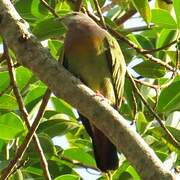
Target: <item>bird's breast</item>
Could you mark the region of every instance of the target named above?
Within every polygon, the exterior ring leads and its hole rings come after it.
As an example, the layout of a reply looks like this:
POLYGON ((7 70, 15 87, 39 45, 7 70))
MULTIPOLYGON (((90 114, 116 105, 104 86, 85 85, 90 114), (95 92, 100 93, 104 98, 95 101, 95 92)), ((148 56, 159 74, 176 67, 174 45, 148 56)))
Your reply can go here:
POLYGON ((105 51, 106 51, 106 48, 104 47, 103 40, 98 37, 94 37, 94 39, 91 38, 91 40, 87 39, 80 39, 78 40, 74 38, 73 40, 66 41, 65 52, 66 60, 67 58, 68 70, 71 72, 77 77, 84 83, 88 86, 95 91, 100 93, 114 103, 115 99, 112 81, 112 76, 109 68, 105 51))

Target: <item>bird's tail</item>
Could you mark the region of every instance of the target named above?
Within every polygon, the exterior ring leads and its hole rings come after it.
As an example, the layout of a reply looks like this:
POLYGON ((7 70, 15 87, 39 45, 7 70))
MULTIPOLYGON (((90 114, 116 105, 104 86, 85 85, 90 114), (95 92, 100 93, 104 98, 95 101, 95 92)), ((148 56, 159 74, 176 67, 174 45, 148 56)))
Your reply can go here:
POLYGON ((94 126, 90 124, 88 120, 84 116, 80 115, 81 120, 92 140, 94 152, 94 154, 97 166, 102 172, 106 172, 109 170, 113 170, 117 168, 118 166, 119 161, 118 159, 117 152, 116 148, 106 136, 98 129, 94 126))

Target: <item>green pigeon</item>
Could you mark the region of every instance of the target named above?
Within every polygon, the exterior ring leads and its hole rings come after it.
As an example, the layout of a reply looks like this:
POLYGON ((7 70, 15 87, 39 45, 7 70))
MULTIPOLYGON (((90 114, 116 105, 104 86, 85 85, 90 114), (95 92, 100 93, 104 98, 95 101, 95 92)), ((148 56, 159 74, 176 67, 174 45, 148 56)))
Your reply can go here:
MULTIPOLYGON (((65 68, 82 81, 86 85, 100 95, 107 99, 108 101, 113 107, 118 109, 120 106, 123 93, 124 83, 126 68, 124 58, 118 43, 108 32, 103 29, 95 22, 91 18, 84 14, 79 12, 76 12, 69 14, 62 18, 62 22, 68 29, 65 39, 64 48, 63 64, 65 68)), ((106 172, 117 168, 119 163, 116 148, 106 136, 103 132, 94 126, 87 118, 80 114, 81 121, 91 138, 93 146, 94 154, 97 166, 102 172, 106 172)), ((108 121, 111 123, 111 120, 108 121)))

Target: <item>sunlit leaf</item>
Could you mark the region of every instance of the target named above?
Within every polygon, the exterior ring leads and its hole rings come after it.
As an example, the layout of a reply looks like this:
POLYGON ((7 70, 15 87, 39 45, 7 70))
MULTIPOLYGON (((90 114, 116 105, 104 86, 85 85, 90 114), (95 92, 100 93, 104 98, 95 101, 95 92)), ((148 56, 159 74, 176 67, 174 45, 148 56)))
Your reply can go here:
POLYGON ((0 116, 0 138, 6 140, 12 140, 19 136, 20 135, 24 132, 25 132, 25 128, 20 117, 13 113, 7 113, 5 114, 0 116))
MULTIPOLYGON (((49 156, 49 157, 53 156, 56 152, 55 147, 53 143, 51 138, 46 134, 40 133, 42 134, 38 134, 38 136, 42 149, 43 149, 43 153, 49 156)), ((39 156, 36 152, 36 148, 37 148, 33 142, 31 142, 27 150, 27 154, 31 157, 35 158, 39 158, 39 156)))
POLYGON ((17 84, 19 88, 20 89, 24 88, 27 84, 32 76, 32 72, 26 68, 24 67, 20 67, 16 69, 16 76, 17 84))
POLYGON ((137 116, 136 125, 137 129, 140 134, 144 133, 145 129, 146 131, 146 127, 148 124, 148 122, 145 117, 143 113, 144 112, 139 112, 137 116))
POLYGON ((0 72, 0 92, 1 92, 7 88, 10 82, 9 77, 9 75, 7 71, 3 71, 5 72, 0 72))
POLYGON ((162 28, 172 29, 176 29, 177 27, 177 25, 175 21, 169 12, 165 10, 161 9, 153 9, 152 12, 152 22, 159 26, 164 27, 162 28))
POLYGON ((64 149, 63 156, 71 159, 72 160, 76 160, 80 162, 90 166, 94 166, 95 168, 96 164, 94 158, 92 156, 81 149, 77 148, 73 148, 65 150, 64 149))
POLYGON ((75 114, 73 109, 69 104, 62 100, 57 98, 58 97, 51 97, 52 106, 53 105, 55 110, 60 113, 65 113, 70 116, 74 118, 76 118, 75 114))
POLYGON ((14 97, 10 95, 5 94, 2 96, 0 96, 0 109, 13 110, 17 110, 18 109, 18 105, 16 100, 15 97, 14 97))
MULTIPOLYGON (((147 131, 150 133, 152 133, 152 135, 160 140, 160 142, 166 144, 166 146, 168 146, 173 152, 174 150, 178 151, 178 147, 179 148, 172 140, 167 134, 162 127, 154 127, 156 128, 152 128, 147 131)), ((166 126, 166 127, 177 141, 180 143, 180 130, 169 126, 166 126)))
POLYGON ((177 82, 174 82, 169 86, 167 88, 163 89, 161 93, 158 101, 157 110, 161 112, 169 112, 177 110, 180 110, 180 81, 175 81, 177 82))
POLYGON ((151 13, 149 5, 148 0, 132 0, 132 1, 134 5, 137 10, 141 15, 148 25, 150 23, 151 19, 151 13))
POLYGON ((59 114, 54 116, 49 119, 51 120, 45 121, 42 123, 40 125, 37 132, 39 133, 42 132, 48 134, 51 138, 56 136, 60 136, 65 134, 69 131, 73 129, 78 127, 79 125, 75 122, 71 121, 69 117, 67 115, 63 114, 59 114))
POLYGON ((175 10, 176 18, 179 30, 180 28, 180 1, 178 0, 173 0, 173 5, 175 10))

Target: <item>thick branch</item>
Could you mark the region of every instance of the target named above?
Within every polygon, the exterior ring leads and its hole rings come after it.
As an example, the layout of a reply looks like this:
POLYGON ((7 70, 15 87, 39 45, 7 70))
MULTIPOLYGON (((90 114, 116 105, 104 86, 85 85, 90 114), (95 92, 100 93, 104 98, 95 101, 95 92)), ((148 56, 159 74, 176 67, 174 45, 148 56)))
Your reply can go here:
POLYGON ((168 170, 164 169, 162 164, 153 151, 136 132, 134 132, 125 119, 105 101, 104 101, 91 90, 74 77, 53 59, 47 49, 44 48, 28 31, 28 29, 11 4, 9 0, 0 0, 0 18, 1 16, 0 25, 0 34, 6 37, 9 46, 13 49, 17 56, 17 58, 23 65, 32 70, 34 74, 38 76, 43 82, 45 82, 55 95, 65 100, 75 107, 93 123, 106 134, 115 145, 119 151, 121 151, 136 169, 142 178, 148 180, 152 179, 165 180, 176 179, 168 170))

